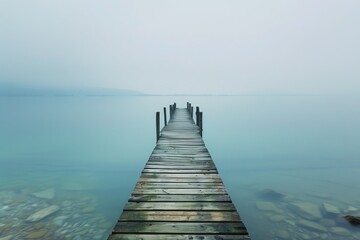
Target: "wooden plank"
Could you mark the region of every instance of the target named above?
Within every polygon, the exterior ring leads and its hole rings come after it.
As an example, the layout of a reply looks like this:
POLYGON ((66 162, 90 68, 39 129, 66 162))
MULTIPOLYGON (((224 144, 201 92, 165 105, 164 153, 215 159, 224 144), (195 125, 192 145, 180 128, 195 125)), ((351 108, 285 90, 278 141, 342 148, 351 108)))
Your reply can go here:
POLYGON ((129 202, 125 205, 124 210, 153 210, 164 211, 168 210, 195 211, 236 211, 236 209, 232 203, 226 202, 227 203, 219 202, 129 202))
POLYGON ((196 183, 209 182, 213 182, 215 183, 222 182, 221 178, 199 178, 201 179, 193 178, 177 178, 173 177, 161 178, 144 178, 140 177, 138 181, 139 182, 145 182, 154 183, 159 182, 157 183, 164 182, 180 182, 196 183))
POLYGON ((144 173, 154 173, 171 174, 186 174, 190 173, 194 174, 197 173, 201 174, 206 173, 218 173, 216 169, 145 169, 141 172, 144 173))
POLYGON ((195 224, 192 222, 118 222, 114 228, 112 233, 147 233, 152 234, 156 233, 167 234, 199 234, 203 233, 210 234, 247 234, 246 228, 243 223, 239 222, 233 223, 222 223, 224 222, 216 223, 203 223, 195 224))
POLYGON ((159 144, 153 149, 172 150, 201 150, 208 151, 204 144, 200 146, 186 145, 171 145, 159 144))
POLYGON ((214 164, 211 158, 203 158, 191 157, 188 157, 184 158, 163 158, 153 159, 149 159, 147 163, 150 164, 158 164, 156 163, 163 164, 203 164, 214 164))
POLYGON ((249 236, 245 235, 218 235, 220 234, 212 235, 194 235, 180 234, 182 235, 173 234, 169 235, 165 234, 114 234, 110 236, 109 240, 250 240, 249 236))
POLYGON ((179 152, 184 153, 184 152, 193 153, 203 153, 207 154, 208 152, 208 151, 205 146, 201 146, 191 147, 189 146, 180 148, 174 147, 169 147, 165 145, 159 144, 153 151, 153 153, 164 153, 168 152, 175 153, 175 154, 179 152))
POLYGON ((186 151, 179 153, 179 151, 155 151, 151 154, 156 157, 156 156, 163 157, 169 156, 174 157, 192 156, 205 157, 210 157, 210 154, 207 152, 184 152, 186 151))
POLYGON ((187 195, 192 194, 196 195, 197 194, 227 194, 226 190, 224 188, 220 189, 163 189, 165 188, 157 189, 135 188, 133 192, 133 194, 150 194, 148 195, 155 194, 159 195, 164 194, 185 194, 187 195))
POLYGON ((146 169, 156 168, 157 169, 216 169, 215 165, 212 163, 207 161, 203 163, 199 162, 170 162, 166 163, 162 162, 148 162, 145 166, 146 169))
POLYGON ((179 156, 174 156, 168 155, 170 156, 152 156, 151 155, 150 160, 172 160, 170 159, 179 160, 183 159, 188 160, 211 160, 211 156, 189 156, 185 155, 179 156))
POLYGON ((143 173, 141 176, 141 178, 193 178, 197 179, 210 178, 216 179, 220 178, 218 174, 165 174, 157 173, 159 174, 151 173, 143 173))
POLYGON ((169 189, 173 188, 177 189, 196 188, 224 188, 224 185, 221 183, 212 183, 214 182, 208 183, 200 183, 196 182, 192 183, 181 183, 177 182, 169 183, 159 182, 161 183, 142 182, 138 182, 136 185, 137 188, 165 188, 169 189))
POLYGON ((185 145, 202 146, 204 144, 200 138, 198 141, 191 140, 193 141, 187 140, 179 140, 174 141, 170 139, 167 140, 159 138, 158 144, 167 145, 185 145))
POLYGON ((176 222, 180 221, 193 222, 241 222, 240 218, 236 211, 178 211, 180 210, 174 211, 160 211, 147 210, 143 211, 124 211, 118 221, 171 221, 176 222))
POLYGON ((230 196, 226 194, 220 195, 213 195, 209 194, 209 195, 204 194, 200 195, 175 195, 177 194, 169 195, 151 195, 141 194, 143 195, 137 194, 139 195, 133 195, 129 198, 129 202, 231 202, 231 200, 230 196))
POLYGON ((153 153, 155 156, 160 154, 164 154, 179 155, 209 155, 208 151, 205 149, 188 149, 190 150, 182 149, 155 149, 154 148, 153 153))
POLYGON ((188 161, 191 163, 195 162, 201 164, 201 163, 205 163, 209 161, 212 161, 210 157, 204 157, 188 156, 184 156, 182 157, 165 157, 151 158, 147 161, 150 163, 151 162, 163 162, 165 163, 170 162, 168 163, 175 162, 173 163, 180 162, 184 162, 188 161))

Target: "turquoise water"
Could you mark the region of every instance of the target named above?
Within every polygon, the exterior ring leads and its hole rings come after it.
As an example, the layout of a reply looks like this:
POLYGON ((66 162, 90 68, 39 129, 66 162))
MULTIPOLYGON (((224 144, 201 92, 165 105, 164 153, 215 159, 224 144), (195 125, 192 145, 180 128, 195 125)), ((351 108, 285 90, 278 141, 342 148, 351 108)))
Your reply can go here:
POLYGON ((14 239, 34 238, 43 239, 105 239, 121 212, 155 144, 155 112, 176 101, 180 107, 185 107, 187 101, 199 106, 204 113, 204 140, 216 164, 228 190, 253 239, 360 239, 360 228, 352 226, 342 219, 343 214, 360 215, 360 188, 358 181, 360 174, 360 98, 356 96, 254 96, 232 97, 165 97, 0 97, 0 238, 10 236, 14 239), (33 222, 28 219, 33 213, 55 205, 56 211, 43 219, 33 222))

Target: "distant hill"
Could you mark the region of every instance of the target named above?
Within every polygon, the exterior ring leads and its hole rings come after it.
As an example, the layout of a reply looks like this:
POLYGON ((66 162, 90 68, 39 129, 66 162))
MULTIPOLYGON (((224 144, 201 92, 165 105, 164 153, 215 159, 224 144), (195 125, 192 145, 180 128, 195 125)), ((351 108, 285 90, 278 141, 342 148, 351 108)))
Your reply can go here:
POLYGON ((65 88, 61 88, 38 86, 24 85, 4 83, 0 83, 0 96, 139 96, 148 95, 137 91, 124 89, 102 88, 71 88, 69 87, 65 88))

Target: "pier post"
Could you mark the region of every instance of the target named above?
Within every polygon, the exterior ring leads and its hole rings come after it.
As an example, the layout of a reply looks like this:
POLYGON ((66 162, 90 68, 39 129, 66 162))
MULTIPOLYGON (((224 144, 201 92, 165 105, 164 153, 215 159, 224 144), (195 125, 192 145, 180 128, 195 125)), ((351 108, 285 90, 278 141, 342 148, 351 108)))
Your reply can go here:
POLYGON ((193 108, 194 110, 193 106, 191 106, 190 113, 192 120, 193 118, 193 108))
POLYGON ((199 112, 198 116, 199 114, 199 125, 200 135, 202 138, 203 134, 203 113, 201 112, 199 112))
POLYGON ((196 125, 199 126, 199 111, 200 113, 199 108, 197 105, 196 110, 196 125))
POLYGON ((156 142, 158 142, 160 135, 160 112, 156 112, 156 142))
POLYGON ((163 108, 164 112, 164 126, 167 126, 167 120, 166 107, 163 108))

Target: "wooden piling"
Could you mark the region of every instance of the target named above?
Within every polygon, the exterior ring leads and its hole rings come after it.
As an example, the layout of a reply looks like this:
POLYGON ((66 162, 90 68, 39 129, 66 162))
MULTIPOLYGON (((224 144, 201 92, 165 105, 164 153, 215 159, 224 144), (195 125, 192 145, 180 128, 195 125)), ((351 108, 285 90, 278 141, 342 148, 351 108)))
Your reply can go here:
POLYGON ((166 107, 163 108, 164 114, 164 126, 167 126, 167 118, 166 107))
POLYGON ((198 105, 196 108, 196 125, 199 126, 199 113, 200 111, 198 105))
POLYGON ((160 137, 160 112, 156 112, 156 141, 157 143, 160 137))
POLYGON ((203 134, 203 113, 201 112, 199 112, 198 116, 199 114, 199 127, 200 135, 202 138, 203 134))

